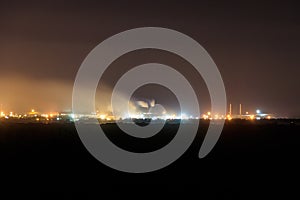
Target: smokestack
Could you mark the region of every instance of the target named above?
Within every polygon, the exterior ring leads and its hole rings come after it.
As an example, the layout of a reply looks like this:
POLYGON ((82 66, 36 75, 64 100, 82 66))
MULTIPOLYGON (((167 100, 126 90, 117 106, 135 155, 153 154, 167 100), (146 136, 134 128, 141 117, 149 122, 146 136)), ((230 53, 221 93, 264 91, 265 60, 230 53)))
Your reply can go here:
POLYGON ((239 114, 241 117, 242 113, 242 104, 240 104, 239 114))
POLYGON ((231 117, 232 113, 232 104, 230 102, 229 107, 229 114, 231 117))

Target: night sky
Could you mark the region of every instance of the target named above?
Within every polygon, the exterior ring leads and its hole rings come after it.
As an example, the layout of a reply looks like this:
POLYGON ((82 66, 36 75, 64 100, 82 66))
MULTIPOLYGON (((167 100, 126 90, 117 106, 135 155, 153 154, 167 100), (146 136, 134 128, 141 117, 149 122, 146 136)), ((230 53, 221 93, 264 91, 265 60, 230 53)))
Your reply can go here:
MULTIPOLYGON (((170 28, 181 32, 197 40, 208 52, 214 60, 222 75, 226 89, 228 102, 232 102, 234 111, 237 112, 238 104, 242 103, 247 111, 253 111, 258 108, 264 111, 276 114, 281 116, 300 117, 300 96, 299 92, 300 80, 300 15, 298 1, 260 1, 212 2, 207 3, 192 1, 126 1, 120 2, 82 1, 0 1, 0 102, 6 111, 24 112, 32 108, 42 111, 62 111, 71 109, 73 83, 77 72, 83 60, 92 49, 102 41, 111 36, 125 30, 140 27, 150 26, 170 28)), ((166 52, 151 50, 146 50, 125 55, 112 64, 115 70, 108 71, 102 81, 105 94, 109 94, 110 89, 121 73, 130 67, 150 61, 161 62, 177 68, 190 77, 203 107, 202 110, 209 110, 209 100, 207 90, 201 77, 194 77, 190 65, 183 60, 166 52)), ((140 96, 150 97, 154 95, 157 102, 168 104, 167 92, 160 96, 158 91, 166 88, 148 89, 148 93, 141 92, 140 96)))

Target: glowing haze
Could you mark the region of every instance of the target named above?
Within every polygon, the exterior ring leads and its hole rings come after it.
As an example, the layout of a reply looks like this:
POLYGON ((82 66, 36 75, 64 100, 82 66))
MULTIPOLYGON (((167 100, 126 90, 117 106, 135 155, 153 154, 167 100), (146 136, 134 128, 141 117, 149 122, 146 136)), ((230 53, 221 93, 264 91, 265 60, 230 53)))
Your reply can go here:
MULTIPOLYGON (((71 110, 72 87, 77 71, 87 54, 98 44, 110 36, 129 29, 148 26, 165 27, 179 31, 190 36, 196 40, 207 50, 218 66, 225 84, 228 99, 234 113, 238 112, 240 102, 244 111, 254 112, 258 109, 283 116, 293 116, 300 117, 300 96, 299 89, 300 81, 299 76, 300 16, 297 1, 271 2, 230 2, 218 3, 210 1, 206 3, 195 1, 189 3, 171 2, 134 1, 129 2, 73 1, 12 1, 0 1, 0 103, 6 111, 24 112, 34 108, 41 111, 58 111, 71 110)), ((201 111, 209 111, 210 103, 205 85, 200 77, 196 77, 188 63, 177 57, 163 52, 151 51, 141 53, 137 52, 127 55, 112 65, 113 70, 107 73, 103 81, 104 95, 96 97, 107 101, 111 88, 120 75, 131 67, 149 62, 155 62, 169 65, 180 71, 193 85, 200 100, 201 111)), ((159 92, 148 91, 142 92, 138 96, 150 99, 154 99, 160 104, 166 104, 173 108, 174 100, 158 89, 159 92)), ((109 104, 98 101, 103 110, 109 110, 109 104)))

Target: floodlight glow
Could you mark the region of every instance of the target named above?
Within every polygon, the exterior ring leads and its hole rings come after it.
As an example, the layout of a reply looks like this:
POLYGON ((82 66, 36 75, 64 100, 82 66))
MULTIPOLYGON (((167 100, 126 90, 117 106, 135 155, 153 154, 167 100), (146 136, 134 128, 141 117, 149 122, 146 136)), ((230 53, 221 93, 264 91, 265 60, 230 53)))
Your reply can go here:
POLYGON ((187 115, 184 113, 181 114, 181 119, 188 119, 187 115))

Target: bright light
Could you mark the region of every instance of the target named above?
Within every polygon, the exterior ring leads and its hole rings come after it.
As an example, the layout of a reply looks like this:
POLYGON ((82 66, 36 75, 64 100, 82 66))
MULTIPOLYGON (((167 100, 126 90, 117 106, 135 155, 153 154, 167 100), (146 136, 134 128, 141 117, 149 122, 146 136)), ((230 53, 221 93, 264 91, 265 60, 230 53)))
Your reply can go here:
POLYGON ((40 116, 47 118, 48 118, 48 114, 43 114, 40 116))
POLYGON ((269 119, 271 119, 271 116, 266 117, 269 119))
POLYGON ((250 118, 252 121, 254 119, 254 115, 251 115, 250 118))
POLYGON ((227 115, 227 119, 229 120, 233 120, 232 119, 231 115, 227 115))
POLYGON ((184 113, 181 114, 181 119, 187 119, 188 118, 186 114, 184 113))
POLYGON ((106 116, 105 114, 101 114, 100 117, 101 120, 103 120, 107 117, 106 116))
POLYGON ((211 112, 207 112, 207 115, 210 116, 211 114, 211 112))
POLYGON ((258 109, 257 111, 256 109, 256 113, 259 114, 262 112, 258 109))
POLYGON ((33 113, 36 111, 33 109, 30 111, 33 113))

